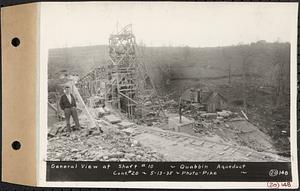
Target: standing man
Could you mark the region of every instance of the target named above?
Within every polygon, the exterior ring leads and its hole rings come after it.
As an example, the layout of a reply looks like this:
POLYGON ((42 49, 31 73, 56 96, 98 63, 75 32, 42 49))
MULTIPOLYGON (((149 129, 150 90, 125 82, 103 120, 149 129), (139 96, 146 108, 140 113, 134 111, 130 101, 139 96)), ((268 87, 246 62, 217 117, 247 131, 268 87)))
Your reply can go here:
POLYGON ((71 93, 70 86, 68 85, 66 85, 64 91, 64 95, 61 96, 60 101, 60 106, 62 110, 64 110, 65 117, 66 121, 66 125, 67 131, 69 131, 71 130, 70 121, 70 117, 71 115, 75 123, 75 129, 80 129, 80 126, 77 112, 76 107, 76 101, 74 97, 71 93))

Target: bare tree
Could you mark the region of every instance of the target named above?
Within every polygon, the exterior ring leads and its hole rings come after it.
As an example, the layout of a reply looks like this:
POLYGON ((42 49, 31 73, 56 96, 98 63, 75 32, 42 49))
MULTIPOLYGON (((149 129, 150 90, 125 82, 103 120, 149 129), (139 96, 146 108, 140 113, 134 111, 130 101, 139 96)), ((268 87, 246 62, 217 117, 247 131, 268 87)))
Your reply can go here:
MULTIPOLYGON (((242 92, 243 98, 243 106, 246 110, 247 109, 248 99, 249 94, 248 90, 249 90, 250 83, 253 88, 253 85, 255 90, 259 84, 254 83, 257 81, 257 77, 260 76, 256 71, 255 69, 254 60, 258 61, 260 59, 264 59, 264 56, 267 56, 267 52, 265 50, 255 46, 255 44, 250 44, 252 45, 245 45, 241 47, 241 54, 240 52, 242 63, 242 74, 243 94, 242 92)), ((263 42, 257 42, 260 43, 265 43, 263 42)), ((253 96, 256 93, 254 92, 253 96)))
POLYGON ((247 78, 248 70, 251 60, 255 54, 255 51, 252 49, 251 49, 249 45, 243 45, 245 46, 241 46, 241 52, 242 66, 242 84, 243 90, 242 88, 243 105, 244 109, 247 109, 247 99, 248 95, 247 91, 248 87, 248 83, 247 78))
POLYGON ((222 54, 224 58, 224 63, 228 63, 227 65, 228 79, 228 83, 230 86, 231 82, 231 77, 232 73, 231 62, 232 57, 231 56, 227 56, 229 55, 225 52, 225 48, 223 46, 222 48, 222 54))
POLYGON ((290 69, 289 65, 290 61, 289 50, 290 47, 282 46, 278 47, 277 46, 274 57, 273 62, 275 69, 274 76, 275 96, 275 104, 278 106, 284 103, 289 91, 289 80, 290 76, 289 69, 290 69))

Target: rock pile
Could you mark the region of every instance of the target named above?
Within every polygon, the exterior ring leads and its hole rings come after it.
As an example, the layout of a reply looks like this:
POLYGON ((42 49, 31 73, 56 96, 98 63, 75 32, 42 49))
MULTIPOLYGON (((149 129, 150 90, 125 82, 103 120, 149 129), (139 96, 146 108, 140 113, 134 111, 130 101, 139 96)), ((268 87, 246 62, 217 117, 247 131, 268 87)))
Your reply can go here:
POLYGON ((96 130, 92 130, 89 133, 84 129, 78 131, 74 131, 69 133, 65 132, 58 135, 54 137, 48 137, 48 152, 47 160, 66 161, 164 161, 163 156, 147 147, 142 146, 138 141, 134 139, 135 134, 134 128, 123 129, 121 130, 116 127, 118 126, 113 126, 104 133, 101 133, 96 130))

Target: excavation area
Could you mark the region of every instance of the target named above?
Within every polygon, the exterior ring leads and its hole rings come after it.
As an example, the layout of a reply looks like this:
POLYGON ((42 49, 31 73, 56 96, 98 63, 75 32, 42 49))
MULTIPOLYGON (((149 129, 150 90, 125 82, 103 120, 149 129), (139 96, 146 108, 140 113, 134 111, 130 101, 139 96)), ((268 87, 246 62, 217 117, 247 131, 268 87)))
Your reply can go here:
MULTIPOLYGON (((171 161, 274 161, 288 161, 288 158, 278 155, 270 142, 270 138, 245 119, 239 117, 235 117, 231 119, 209 123, 207 118, 204 126, 195 125, 195 120, 189 120, 182 116, 182 121, 180 124, 178 114, 172 113, 167 114, 170 122, 157 122, 150 126, 146 124, 138 124, 130 120, 123 113, 111 111, 99 118, 95 117, 96 126, 91 128, 89 120, 85 113, 79 111, 80 115, 79 117, 82 129, 65 132, 65 121, 53 122, 49 128, 47 154, 48 160, 69 161, 171 161), (103 133, 98 130, 100 126, 103 133)), ((89 109, 90 114, 95 116, 97 109, 89 109)))
POLYGON ((109 44, 104 46, 56 49, 49 52, 48 74, 48 119, 47 160, 52 161, 249 161, 253 162, 266 161, 290 161, 289 93, 289 69, 286 64, 289 44, 259 42, 248 45, 208 48, 172 47, 152 47, 138 46, 130 24, 109 36, 109 44), (272 65, 278 54, 281 60, 272 65))

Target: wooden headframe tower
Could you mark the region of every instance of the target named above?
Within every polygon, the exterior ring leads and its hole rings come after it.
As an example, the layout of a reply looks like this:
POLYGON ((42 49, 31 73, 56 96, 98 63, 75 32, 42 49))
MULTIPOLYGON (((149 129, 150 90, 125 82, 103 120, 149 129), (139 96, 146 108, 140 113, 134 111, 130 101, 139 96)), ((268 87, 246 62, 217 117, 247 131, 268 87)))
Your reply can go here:
POLYGON ((138 103, 136 100, 137 80, 137 73, 136 42, 135 37, 132 32, 132 25, 128 25, 119 31, 115 34, 111 34, 109 40, 109 52, 108 77, 109 81, 107 84, 107 94, 108 102, 113 103, 111 104, 124 112, 130 117, 134 114, 134 111, 138 103))
POLYGON ((132 25, 130 24, 115 33, 110 35, 109 40, 109 60, 106 66, 95 69, 82 78, 78 85, 85 96, 99 95, 98 94, 97 90, 105 94, 105 100, 116 108, 127 114, 127 117, 132 118, 145 118, 150 112, 153 117, 158 117, 163 110, 159 102, 155 88, 151 79, 148 74, 146 67, 137 58, 136 48, 137 48, 135 36, 132 31, 132 25), (105 82, 105 91, 99 87, 100 82, 105 82))

